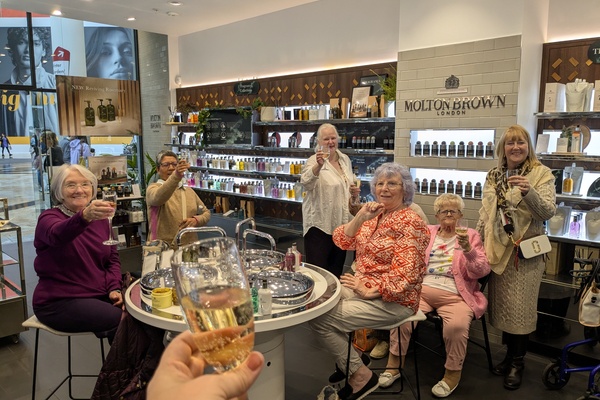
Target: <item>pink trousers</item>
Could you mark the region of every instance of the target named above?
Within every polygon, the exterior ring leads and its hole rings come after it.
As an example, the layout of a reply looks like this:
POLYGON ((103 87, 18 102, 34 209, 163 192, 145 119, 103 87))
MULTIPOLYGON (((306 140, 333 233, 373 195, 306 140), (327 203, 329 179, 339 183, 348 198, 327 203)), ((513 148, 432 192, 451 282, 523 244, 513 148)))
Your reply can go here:
MULTIPOLYGON (((462 370, 463 363, 466 355, 467 343, 469 336, 469 328, 474 315, 473 312, 460 295, 447 291, 426 286, 422 286, 419 308, 425 313, 435 310, 439 314, 443 321, 443 337, 447 355, 445 364, 445 368, 449 370, 462 370)), ((411 323, 407 323, 400 326, 401 338, 401 352, 399 352, 398 333, 398 329, 393 329, 390 333, 390 352, 396 356, 401 355, 405 357, 412 332, 411 323)))

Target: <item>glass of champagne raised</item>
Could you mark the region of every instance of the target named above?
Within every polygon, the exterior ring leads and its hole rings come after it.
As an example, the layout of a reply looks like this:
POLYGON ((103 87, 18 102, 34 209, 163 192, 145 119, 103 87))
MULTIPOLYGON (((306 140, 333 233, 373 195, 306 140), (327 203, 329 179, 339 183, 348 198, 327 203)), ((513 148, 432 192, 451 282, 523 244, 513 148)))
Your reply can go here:
POLYGON ((201 240, 178 249, 172 257, 171 262, 177 293, 185 319, 202 356, 218 372, 224 372, 240 365, 248 356, 254 345, 254 322, 252 301, 247 276, 234 239, 220 237, 201 240))
POLYGON ((109 236, 108 240, 103 241, 103 245, 114 245, 119 244, 118 240, 114 240, 113 234, 112 219, 114 215, 114 211, 116 210, 117 194, 115 190, 107 190, 102 192, 102 200, 111 204, 113 211, 110 217, 108 217, 109 227, 109 236))
MULTIPOLYGON (((510 201, 508 205, 507 210, 511 210, 512 211, 516 210, 516 209, 513 204, 513 196, 512 192, 513 192, 512 186, 509 182, 508 186, 509 188, 509 194, 508 194, 510 201)), ((507 181, 510 177, 519 175, 519 170, 517 169, 507 169, 506 171, 506 175, 507 181)))
MULTIPOLYGON (((458 235, 466 235, 468 231, 469 223, 468 225, 469 220, 465 218, 461 218, 456 222, 455 231, 458 235)), ((457 239, 457 249, 462 250, 462 248, 458 243, 458 237, 457 239)))
MULTIPOLYGON (((322 152, 323 156, 323 159, 326 160, 328 159, 330 155, 330 151, 329 146, 325 145, 317 145, 316 148, 316 153, 321 152, 322 152)), ((323 165, 323 170, 328 170, 326 161, 323 165)))

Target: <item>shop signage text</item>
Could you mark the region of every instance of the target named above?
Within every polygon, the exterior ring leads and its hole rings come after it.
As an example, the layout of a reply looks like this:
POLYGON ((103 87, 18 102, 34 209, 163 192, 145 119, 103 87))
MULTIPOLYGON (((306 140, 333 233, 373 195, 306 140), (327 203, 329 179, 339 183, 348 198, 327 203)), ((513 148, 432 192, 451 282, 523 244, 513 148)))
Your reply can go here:
POLYGON ((404 112, 428 112, 435 111, 438 116, 457 116, 466 115, 466 111, 490 108, 505 108, 506 95, 489 95, 485 96, 460 97, 446 98, 427 99, 411 100, 405 100, 404 112))
POLYGON ((258 94, 260 87, 259 81, 245 81, 237 82, 234 86, 234 91, 236 95, 254 95, 258 94))

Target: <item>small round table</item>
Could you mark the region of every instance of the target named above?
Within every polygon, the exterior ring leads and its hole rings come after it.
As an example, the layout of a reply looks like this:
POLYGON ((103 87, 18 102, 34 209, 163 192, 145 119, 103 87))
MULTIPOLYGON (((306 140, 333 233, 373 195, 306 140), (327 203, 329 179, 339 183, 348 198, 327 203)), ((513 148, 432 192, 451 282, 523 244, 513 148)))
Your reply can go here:
MULTIPOLYGON (((255 316, 255 350, 261 352, 265 358, 265 366, 258 379, 250 390, 249 394, 250 398, 276 400, 285 400, 284 334, 286 329, 313 319, 327 312, 338 303, 341 292, 341 286, 339 280, 328 271, 311 264, 305 263, 296 270, 312 277, 315 282, 315 287, 312 295, 307 302, 296 305, 282 306, 274 304, 273 311, 270 316, 255 316)), ((125 294, 125 302, 127 310, 134 318, 149 325, 170 331, 181 332, 188 329, 187 325, 182 316, 179 306, 173 306, 166 309, 156 309, 152 307, 151 300, 141 295, 140 284, 139 280, 129 286, 125 294)))

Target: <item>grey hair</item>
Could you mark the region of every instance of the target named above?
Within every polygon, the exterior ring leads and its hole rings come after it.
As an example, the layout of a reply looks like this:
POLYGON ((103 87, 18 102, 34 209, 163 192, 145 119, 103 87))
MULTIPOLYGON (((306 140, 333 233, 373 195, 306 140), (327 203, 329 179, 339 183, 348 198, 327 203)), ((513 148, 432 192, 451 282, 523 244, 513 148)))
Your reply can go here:
POLYGON ((463 199, 458 195, 451 193, 444 193, 436 198, 433 205, 435 214, 438 214, 441 210, 442 205, 448 203, 457 203, 458 207, 461 214, 465 206, 463 199))
POLYGON ((323 134, 324 130, 333 130, 335 133, 337 138, 339 139, 339 134, 336 127, 333 125, 329 123, 325 123, 325 124, 320 125, 317 131, 317 141, 321 141, 323 134))
POLYGON ((165 151, 160 151, 157 155, 156 160, 157 168, 157 170, 160 163, 161 163, 163 158, 167 156, 170 156, 175 158, 178 159, 178 158, 177 154, 172 151, 168 150, 163 150, 165 151))
POLYGON ((400 177, 402 181, 403 189, 403 204, 409 207, 412 203, 415 191, 415 187, 409 170, 406 166, 393 162, 389 162, 380 165, 376 170, 370 182, 371 193, 375 196, 376 188, 376 183, 383 178, 400 177))
POLYGON ((60 166, 55 173, 51 182, 50 189, 51 199, 53 204, 62 204, 64 201, 62 190, 64 183, 70 172, 77 171, 86 179, 91 182, 93 187, 92 198, 96 196, 98 184, 97 177, 90 171, 86 168, 78 164, 65 164, 60 166))

